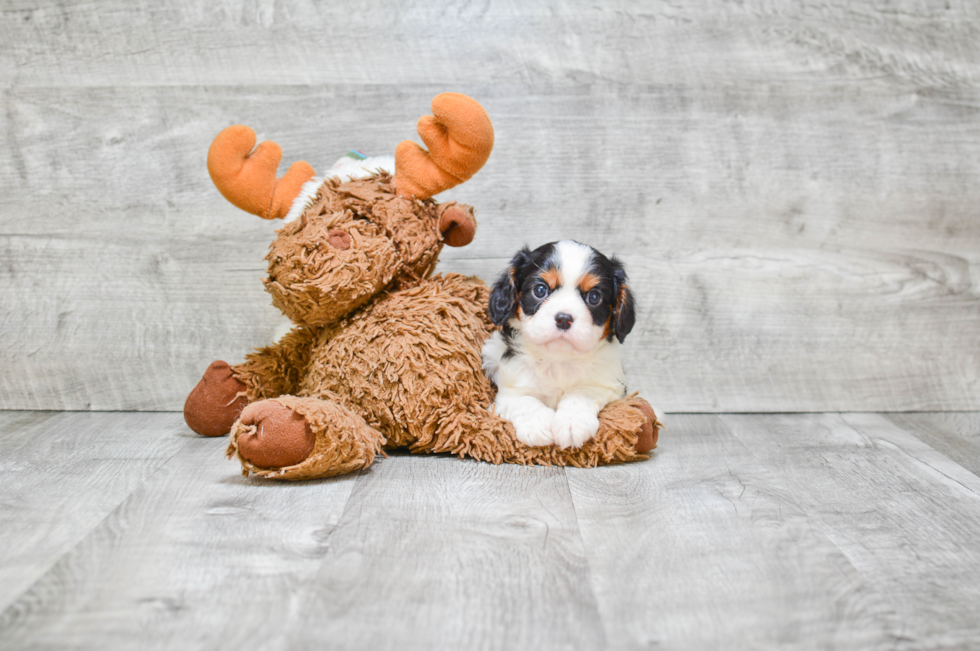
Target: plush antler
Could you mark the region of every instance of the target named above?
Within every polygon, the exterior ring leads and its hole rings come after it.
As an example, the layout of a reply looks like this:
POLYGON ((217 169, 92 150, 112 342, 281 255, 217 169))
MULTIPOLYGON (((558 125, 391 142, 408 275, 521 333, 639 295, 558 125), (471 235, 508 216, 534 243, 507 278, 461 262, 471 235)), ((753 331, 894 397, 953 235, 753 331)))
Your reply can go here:
POLYGON ((467 180, 481 168, 489 157, 494 141, 493 127, 483 107, 473 99, 459 93, 443 93, 434 98, 431 106, 433 115, 420 118, 416 129, 429 151, 424 150, 412 141, 402 141, 395 150, 395 188, 398 195, 420 199, 428 198, 467 180))
POLYGON ((234 125, 225 129, 213 140, 208 155, 208 169, 215 186, 228 201, 241 209, 266 219, 283 218, 288 212, 293 201, 298 195, 304 183, 315 176, 315 170, 305 161, 293 163, 283 178, 277 179, 276 172, 283 153, 279 145, 271 141, 264 141, 255 148, 256 136, 252 129, 243 125, 234 125))

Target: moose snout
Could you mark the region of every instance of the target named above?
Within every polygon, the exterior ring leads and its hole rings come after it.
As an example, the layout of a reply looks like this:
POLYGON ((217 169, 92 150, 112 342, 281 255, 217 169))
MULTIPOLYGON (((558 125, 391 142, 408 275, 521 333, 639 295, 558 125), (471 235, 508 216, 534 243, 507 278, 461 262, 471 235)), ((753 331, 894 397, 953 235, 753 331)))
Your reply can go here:
POLYGON ((339 229, 333 229, 328 232, 328 243, 333 247, 340 250, 346 250, 350 248, 351 244, 351 236, 346 232, 339 229))
POLYGON ((555 315, 556 326, 560 329, 564 331, 570 328, 574 320, 572 316, 566 313, 559 313, 555 315))

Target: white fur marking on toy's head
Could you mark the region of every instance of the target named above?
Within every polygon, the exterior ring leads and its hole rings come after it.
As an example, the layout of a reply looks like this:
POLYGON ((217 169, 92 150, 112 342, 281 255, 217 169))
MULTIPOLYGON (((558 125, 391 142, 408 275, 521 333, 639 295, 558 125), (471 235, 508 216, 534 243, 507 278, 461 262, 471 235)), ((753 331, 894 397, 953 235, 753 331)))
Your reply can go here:
POLYGON ((394 174, 394 156, 380 156, 358 159, 345 156, 338 160, 330 170, 321 177, 314 177, 303 185, 283 221, 290 222, 298 217, 315 202, 318 189, 327 178, 337 177, 342 181, 355 180, 367 177, 379 171, 385 171, 392 175, 394 174))
POLYGON ((325 175, 325 178, 338 177, 342 181, 355 180, 369 176, 379 171, 385 171, 393 175, 395 170, 395 164, 394 157, 385 155, 360 159, 347 156, 341 157, 325 175))
POLYGON ((300 192, 294 200, 283 221, 287 223, 292 221, 301 215, 316 200, 317 192, 323 181, 321 177, 314 177, 302 185, 300 192))

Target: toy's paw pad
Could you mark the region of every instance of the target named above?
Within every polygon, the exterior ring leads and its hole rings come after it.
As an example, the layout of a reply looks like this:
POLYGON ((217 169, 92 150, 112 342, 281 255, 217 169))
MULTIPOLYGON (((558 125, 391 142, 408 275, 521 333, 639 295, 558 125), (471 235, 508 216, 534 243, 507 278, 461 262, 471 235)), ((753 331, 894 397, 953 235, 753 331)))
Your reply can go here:
POLYGON ((514 418, 513 423, 517 439, 526 445, 535 447, 549 445, 553 443, 552 425, 555 415, 554 411, 546 407, 530 410, 520 416, 514 418))
POLYGON ((208 368, 199 382, 188 396, 184 406, 184 419, 192 431, 205 436, 221 436, 229 433, 233 424, 248 401, 244 394, 246 388, 244 384, 234 377, 230 367, 225 361, 215 361, 208 368))
POLYGON ((245 427, 238 436, 237 443, 238 453, 241 458, 260 468, 279 468, 297 464, 305 460, 313 450, 316 437, 303 417, 274 400, 265 400, 251 404, 242 411, 240 423, 245 427))
POLYGON ((654 408, 644 401, 634 407, 643 413, 646 419, 639 433, 635 449, 639 454, 645 454, 656 448, 659 436, 659 428, 663 426, 654 408))
POLYGON ((552 427, 555 444, 563 449, 580 447, 586 442, 596 435, 599 428, 599 421, 596 414, 593 410, 583 407, 575 407, 560 405, 555 417, 552 427))

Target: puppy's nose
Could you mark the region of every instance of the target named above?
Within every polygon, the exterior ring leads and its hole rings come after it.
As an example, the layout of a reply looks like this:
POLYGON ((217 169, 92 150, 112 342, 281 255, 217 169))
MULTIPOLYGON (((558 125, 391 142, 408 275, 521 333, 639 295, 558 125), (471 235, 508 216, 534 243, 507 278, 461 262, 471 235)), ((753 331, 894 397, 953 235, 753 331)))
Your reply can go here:
POLYGON ((566 313, 558 313, 555 317, 557 327, 561 330, 567 330, 570 328, 573 321, 573 317, 566 313))

